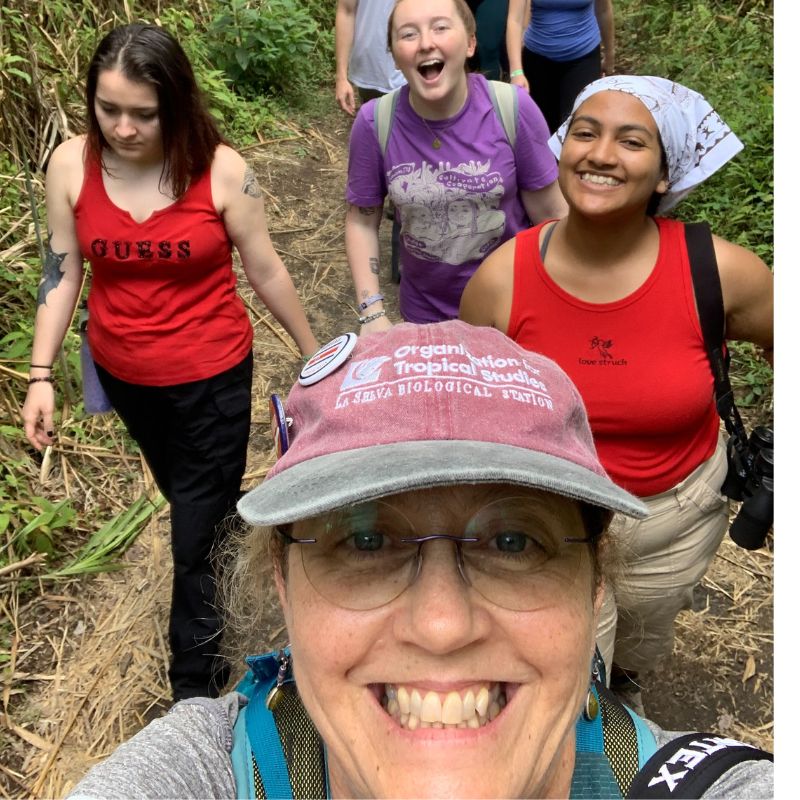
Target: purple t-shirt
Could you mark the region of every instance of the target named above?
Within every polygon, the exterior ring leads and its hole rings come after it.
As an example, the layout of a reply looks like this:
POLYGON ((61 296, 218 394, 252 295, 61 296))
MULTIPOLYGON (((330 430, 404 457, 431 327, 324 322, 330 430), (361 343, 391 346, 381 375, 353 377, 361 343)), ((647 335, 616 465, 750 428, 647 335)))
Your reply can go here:
POLYGON ((380 206, 388 193, 401 223, 401 255, 400 312, 406 321, 428 323, 457 317, 461 294, 470 277, 490 251, 530 225, 519 195, 519 189, 534 191, 546 187, 557 179, 557 164, 546 143, 550 134, 541 112, 525 91, 517 87, 519 104, 516 145, 513 151, 491 102, 485 77, 470 73, 468 99, 458 115, 441 121, 423 120, 410 106, 407 86, 401 89, 383 163, 374 122, 375 100, 362 105, 351 131, 346 202, 361 207, 380 206), (439 150, 433 148, 434 137, 442 142, 439 150))

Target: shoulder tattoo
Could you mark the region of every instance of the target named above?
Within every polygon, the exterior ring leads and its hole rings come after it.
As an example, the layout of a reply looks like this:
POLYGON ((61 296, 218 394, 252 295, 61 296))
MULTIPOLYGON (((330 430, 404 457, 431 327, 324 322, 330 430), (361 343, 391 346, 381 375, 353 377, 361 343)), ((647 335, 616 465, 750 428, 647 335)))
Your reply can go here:
POLYGON ((58 287, 64 275, 61 266, 68 253, 58 253, 54 252, 50 244, 52 235, 52 231, 48 231, 48 238, 46 249, 42 278, 39 284, 37 298, 37 306, 46 305, 46 299, 50 291, 58 287))
POLYGON ((242 188, 242 192, 246 195, 256 198, 262 198, 262 191, 253 168, 248 165, 246 168, 242 188))

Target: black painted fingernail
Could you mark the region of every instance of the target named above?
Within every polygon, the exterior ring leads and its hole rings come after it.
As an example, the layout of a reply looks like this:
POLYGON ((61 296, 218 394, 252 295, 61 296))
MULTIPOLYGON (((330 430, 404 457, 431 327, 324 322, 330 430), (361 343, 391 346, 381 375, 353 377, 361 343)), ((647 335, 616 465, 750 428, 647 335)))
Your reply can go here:
POLYGON ((54 435, 54 431, 50 430, 46 432, 48 437, 53 437, 54 435))

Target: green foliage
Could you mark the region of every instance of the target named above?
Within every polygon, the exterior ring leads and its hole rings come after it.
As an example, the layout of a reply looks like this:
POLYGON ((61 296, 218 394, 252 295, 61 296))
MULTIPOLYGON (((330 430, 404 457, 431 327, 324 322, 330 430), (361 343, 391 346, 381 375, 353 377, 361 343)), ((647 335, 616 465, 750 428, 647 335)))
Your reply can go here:
POLYGON ((119 569, 123 566, 117 560, 135 540, 153 515, 163 507, 167 501, 159 494, 153 501, 143 495, 136 499, 128 509, 109 520, 91 536, 74 560, 55 571, 41 577, 50 578, 63 578, 119 569))
MULTIPOLYGON (((671 78, 701 92, 744 144, 744 150, 679 205, 673 214, 683 220, 707 220, 716 234, 751 250, 772 267, 773 259, 774 143, 772 5, 768 0, 659 0, 642 4, 636 0, 615 0, 615 13, 619 59, 618 70, 671 78)), ((732 379, 737 388, 737 399, 744 405, 754 405, 768 415, 772 410, 772 370, 749 343, 734 343, 732 379)))
POLYGON ((68 498, 53 502, 43 497, 29 495, 30 461, 23 456, 14 454, 14 442, 19 438, 19 430, 10 426, 1 426, 0 431, 0 529, 0 564, 7 560, 10 552, 17 558, 27 556, 37 551, 51 557, 57 553, 56 533, 71 530, 76 514, 68 498))
POLYGON ((636 62, 631 71, 671 78, 701 92, 743 142, 746 148, 719 172, 680 204, 675 215, 685 219, 707 219, 717 234, 752 250, 771 265, 773 252, 773 62, 771 17, 766 15, 766 2, 736 2, 721 0, 664 0, 644 4, 631 0, 618 0, 615 4, 621 71, 628 60, 636 62))
POLYGON ((305 0, 305 6, 322 31, 330 31, 334 30, 336 9, 337 3, 332 0, 305 0))
POLYGON ((237 91, 245 97, 254 98, 270 93, 292 94, 309 85, 312 77, 312 53, 321 35, 319 27, 305 5, 295 0, 223 0, 221 13, 215 15, 208 28, 208 45, 211 62, 222 68, 235 85, 237 91))
POLYGON ((279 123, 272 110, 262 103, 247 100, 235 91, 231 79, 223 70, 214 66, 209 58, 208 35, 202 24, 189 15, 181 8, 173 7, 164 9, 157 21, 178 39, 192 64, 197 82, 204 94, 210 112, 218 123, 223 134, 231 141, 240 146, 257 141, 260 132, 269 132, 279 123))

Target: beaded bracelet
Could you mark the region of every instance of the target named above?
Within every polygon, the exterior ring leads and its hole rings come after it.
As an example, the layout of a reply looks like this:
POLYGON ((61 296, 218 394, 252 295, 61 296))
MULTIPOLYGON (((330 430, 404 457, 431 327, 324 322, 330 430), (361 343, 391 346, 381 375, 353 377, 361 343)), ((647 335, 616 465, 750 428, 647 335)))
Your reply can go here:
POLYGON ((370 315, 359 317, 359 323, 362 325, 366 324, 386 315, 386 310, 381 310, 370 315))
POLYGON ((524 75, 524 71, 521 69, 517 69, 510 72, 510 76, 511 78, 524 75))
POLYGON ((358 305, 359 311, 364 311, 371 305, 379 301, 384 300, 384 296, 380 293, 376 293, 363 301, 363 302, 358 305))
POLYGON ((28 385, 38 382, 45 382, 54 383, 54 378, 51 376, 44 376, 42 377, 32 377, 28 379, 28 385))

